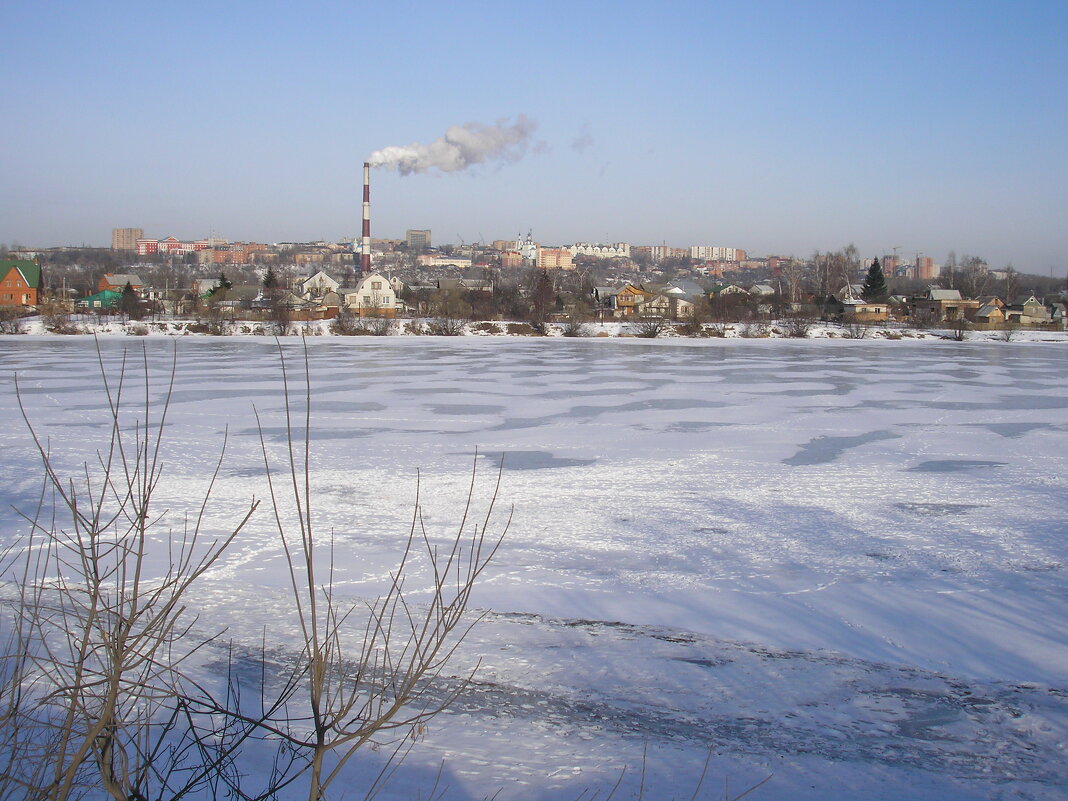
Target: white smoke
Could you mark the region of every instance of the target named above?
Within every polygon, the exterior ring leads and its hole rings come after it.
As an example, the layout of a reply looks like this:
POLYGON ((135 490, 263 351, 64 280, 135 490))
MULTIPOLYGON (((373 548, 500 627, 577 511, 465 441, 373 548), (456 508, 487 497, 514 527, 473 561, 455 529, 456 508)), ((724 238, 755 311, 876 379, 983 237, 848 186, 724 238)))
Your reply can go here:
POLYGON ((461 171, 473 165, 499 159, 513 161, 522 158, 537 123, 521 113, 514 124, 508 125, 506 120, 500 120, 493 126, 472 122, 449 127, 443 136, 429 144, 416 143, 405 146, 388 146, 371 154, 368 161, 372 167, 396 168, 402 175, 421 172, 434 168, 447 172, 461 171))

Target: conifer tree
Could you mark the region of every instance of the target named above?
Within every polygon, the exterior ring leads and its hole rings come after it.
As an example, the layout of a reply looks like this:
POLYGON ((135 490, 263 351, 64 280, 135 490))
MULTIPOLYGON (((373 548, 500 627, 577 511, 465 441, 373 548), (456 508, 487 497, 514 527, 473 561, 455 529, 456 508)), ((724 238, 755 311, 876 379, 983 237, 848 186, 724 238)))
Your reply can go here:
POLYGON ((872 302, 884 300, 888 294, 888 290, 884 275, 880 264, 878 258, 875 258, 865 277, 862 288, 862 298, 867 302, 872 302))
POLYGON ((129 319, 136 320, 140 320, 142 316, 142 307, 140 299, 130 282, 127 282, 122 290, 119 303, 121 312, 126 315, 129 319))

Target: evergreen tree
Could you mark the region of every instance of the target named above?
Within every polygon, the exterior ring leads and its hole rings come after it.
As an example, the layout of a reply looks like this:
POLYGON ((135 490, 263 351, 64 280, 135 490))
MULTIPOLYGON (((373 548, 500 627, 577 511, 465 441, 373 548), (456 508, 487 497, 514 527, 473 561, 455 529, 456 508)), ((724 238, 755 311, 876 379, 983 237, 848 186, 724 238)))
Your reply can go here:
POLYGON ((226 295, 226 291, 232 287, 232 282, 228 280, 224 272, 221 272, 216 280, 216 285, 208 291, 207 296, 214 300, 224 299, 226 295))
POLYGON ((142 307, 140 299, 130 282, 127 282, 122 291, 120 299, 120 311, 130 319, 135 320, 139 320, 143 316, 142 311, 142 307))
POLYGON ((884 300, 888 294, 888 290, 884 275, 880 264, 878 258, 875 258, 865 277, 862 288, 862 298, 867 302, 874 302, 884 300))

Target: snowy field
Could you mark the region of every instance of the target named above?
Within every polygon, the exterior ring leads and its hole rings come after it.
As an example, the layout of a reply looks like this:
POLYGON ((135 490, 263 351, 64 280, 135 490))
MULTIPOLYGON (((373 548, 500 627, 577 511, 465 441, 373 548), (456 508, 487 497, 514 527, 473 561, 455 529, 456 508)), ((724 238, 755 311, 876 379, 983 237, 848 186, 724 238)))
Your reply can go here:
MULTIPOLYGON (((456 657, 457 677, 481 661, 475 679, 451 710, 434 720, 383 798, 424 798, 443 759, 448 799, 571 799, 587 789, 608 792, 625 764, 631 767, 619 797, 631 797, 646 747, 649 798, 687 797, 710 750, 710 789, 740 788, 774 774, 753 799, 1063 799, 1068 785, 1068 343, 939 341, 338 338, 308 339, 312 378, 312 474, 319 531, 333 530, 339 549, 337 587, 350 598, 374 595, 406 532, 420 469, 427 523, 444 530, 459 519, 477 447, 477 504, 487 501, 503 453, 502 504, 515 507, 512 528, 473 601, 486 614, 456 657)), ((205 485, 227 429, 229 442, 212 519, 220 528, 266 490, 253 407, 259 411, 272 455, 280 455, 285 433, 277 348, 270 338, 181 338, 179 364, 167 440, 166 507, 187 510, 205 485)), ((46 337, 0 338, 0 405, 13 423, 2 428, 4 531, 21 526, 10 505, 29 507, 40 486, 35 454, 16 407, 14 372, 29 415, 68 469, 92 456, 108 426, 93 339, 46 337)), ((264 624, 278 651, 294 648, 294 622, 286 616, 284 560, 264 508, 197 594, 205 631, 225 626, 239 642, 255 643, 264 624)), ((113 377, 123 350, 147 348, 159 399, 174 340, 101 338, 100 349, 113 377)), ((290 369, 299 367, 300 342, 285 341, 290 369)))

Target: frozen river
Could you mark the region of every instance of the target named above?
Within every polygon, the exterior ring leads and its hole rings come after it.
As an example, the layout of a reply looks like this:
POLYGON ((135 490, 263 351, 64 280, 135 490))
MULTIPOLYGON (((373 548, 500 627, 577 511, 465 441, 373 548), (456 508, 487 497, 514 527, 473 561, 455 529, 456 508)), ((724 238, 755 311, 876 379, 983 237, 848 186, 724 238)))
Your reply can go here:
MULTIPOLYGON (((502 503, 515 506, 513 528, 474 599, 489 614, 467 643, 461 659, 482 659, 477 681, 453 711, 435 721, 396 791, 401 798, 444 756, 454 797, 563 798, 612 782, 621 763, 640 764, 643 740, 649 742, 651 782, 697 773, 708 749, 717 752, 711 770, 741 783, 776 774, 754 798, 1058 798, 1068 791, 1068 447, 1068 346, 1062 343, 551 340, 524 339, 309 339, 312 392, 312 473, 320 531, 333 530, 339 547, 339 587, 354 598, 374 592, 408 524, 419 468, 427 521, 444 527, 459 517, 477 447, 480 479, 475 499, 485 502, 503 453, 502 503)), ((229 442, 212 520, 222 523, 265 491, 254 405, 273 454, 280 455, 285 433, 277 349, 272 340, 185 338, 179 342, 165 484, 166 504, 177 509, 202 490, 227 429, 229 442)), ((88 338, 0 338, 0 406, 16 417, 15 371, 30 418, 69 467, 90 456, 107 424, 95 347, 88 338)), ((199 594, 209 618, 232 622, 235 636, 253 636, 284 590, 284 564, 264 510, 199 594)), ((5 501, 26 507, 37 488, 32 445, 22 425, 4 426, 5 501)), ((147 347, 159 401, 173 341, 100 340, 107 372, 117 378, 120 353, 147 347)), ((302 395, 300 342, 285 342, 292 386, 302 395)), ((287 624, 274 621, 282 644, 287 624)), ((5 510, 8 531, 19 522, 5 510)))

